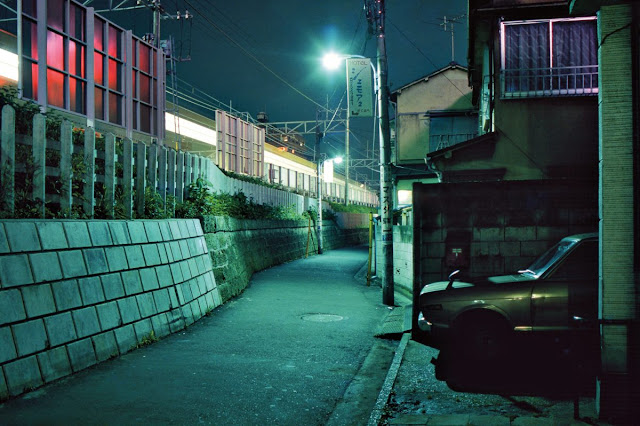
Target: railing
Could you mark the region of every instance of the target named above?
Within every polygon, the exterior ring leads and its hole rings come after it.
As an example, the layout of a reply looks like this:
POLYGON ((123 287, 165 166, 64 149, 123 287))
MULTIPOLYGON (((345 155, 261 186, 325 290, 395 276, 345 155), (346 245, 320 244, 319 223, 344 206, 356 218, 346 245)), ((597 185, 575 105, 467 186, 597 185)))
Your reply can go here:
POLYGON ((478 135, 475 133, 458 133, 454 134, 435 134, 429 135, 430 152, 441 150, 476 137, 478 135))
MULTIPOLYGON (((145 204, 149 205, 149 197, 162 200, 162 208, 166 210, 170 202, 181 202, 185 200, 189 186, 200 177, 213 184, 213 191, 234 194, 242 192, 256 203, 277 206, 295 206, 299 214, 316 201, 301 195, 231 178, 223 174, 211 159, 156 144, 148 145, 125 138, 117 139, 113 134, 99 135, 92 128, 74 129, 69 121, 62 122, 59 141, 47 140, 46 118, 40 114, 34 115, 32 136, 16 134, 14 109, 6 104, 2 110, 0 149, 0 213, 6 217, 15 217, 17 202, 25 204, 30 217, 84 217, 125 218, 142 217, 145 213, 145 204)), ((25 205, 18 205, 23 210, 25 205)))
POLYGON ((556 96, 581 96, 598 95, 598 65, 590 66, 559 67, 543 68, 519 69, 501 69, 501 93, 503 98, 551 97, 556 96))

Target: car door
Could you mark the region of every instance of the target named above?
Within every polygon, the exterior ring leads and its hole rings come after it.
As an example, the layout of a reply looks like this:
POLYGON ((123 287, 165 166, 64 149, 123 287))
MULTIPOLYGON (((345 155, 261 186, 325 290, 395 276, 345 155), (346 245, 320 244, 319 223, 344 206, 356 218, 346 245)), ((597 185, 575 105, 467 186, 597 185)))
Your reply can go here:
POLYGON ((585 240, 576 245, 567 255, 554 265, 546 277, 537 280, 533 290, 531 302, 533 331, 554 331, 561 332, 595 323, 597 319, 597 308, 598 292, 597 288, 598 272, 598 247, 597 240, 585 240))

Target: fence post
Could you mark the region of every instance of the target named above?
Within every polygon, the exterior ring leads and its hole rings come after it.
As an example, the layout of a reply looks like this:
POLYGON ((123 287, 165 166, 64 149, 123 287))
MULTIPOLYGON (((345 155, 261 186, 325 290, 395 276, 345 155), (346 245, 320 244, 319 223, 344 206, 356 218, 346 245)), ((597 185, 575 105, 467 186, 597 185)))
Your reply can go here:
POLYGON ((105 183, 105 200, 107 217, 114 218, 115 192, 116 187, 115 182, 115 159, 116 155, 115 150, 115 135, 108 133, 105 138, 105 169, 104 173, 105 183))
POLYGON ((123 176, 122 180, 123 190, 123 201, 126 219, 132 219, 133 215, 133 143, 131 139, 125 138, 123 141, 123 157, 122 161, 123 167, 123 176))
POLYGON ((177 168, 176 197, 178 202, 181 203, 184 201, 185 189, 185 154, 181 151, 177 151, 177 161, 176 170, 177 168))
POLYGON ((166 146, 162 145, 157 148, 158 154, 158 191, 164 202, 166 211, 166 200, 167 178, 167 151, 166 146))
POLYGON ((152 191, 157 191, 157 170, 158 150, 158 146, 156 143, 152 143, 149 147, 147 153, 147 178, 148 184, 152 191))
POLYGON ((144 217, 145 203, 145 183, 146 185, 145 173, 146 147, 144 143, 139 141, 136 148, 136 159, 135 163, 136 173, 136 211, 139 218, 144 217))
POLYGON ((187 188, 191 185, 192 181, 192 154, 188 153, 185 153, 185 187, 187 188))
POLYGON ((36 114, 33 119, 32 155, 34 164, 33 177, 33 199, 38 201, 38 211, 41 218, 45 217, 45 193, 46 161, 46 120, 43 114, 36 114))
POLYGON ((85 131, 84 140, 84 161, 86 170, 84 188, 84 212, 91 218, 93 218, 94 212, 94 205, 95 191, 94 187, 95 181, 95 130, 91 127, 87 127, 85 131))
POLYGON ((72 126, 71 122, 65 120, 61 126, 60 149, 60 164, 59 162, 60 172, 61 189, 60 198, 60 206, 62 213, 66 212, 70 216, 73 204, 72 177, 72 161, 73 139, 72 126))
MULTIPOLYGON (((15 111, 10 105, 5 105, 2 109, 2 123, 0 149, 0 186, 3 190, 5 195, 4 200, 5 208, 12 217, 15 213, 15 111)), ((0 200, 0 208, 1 206, 3 200, 0 200)))

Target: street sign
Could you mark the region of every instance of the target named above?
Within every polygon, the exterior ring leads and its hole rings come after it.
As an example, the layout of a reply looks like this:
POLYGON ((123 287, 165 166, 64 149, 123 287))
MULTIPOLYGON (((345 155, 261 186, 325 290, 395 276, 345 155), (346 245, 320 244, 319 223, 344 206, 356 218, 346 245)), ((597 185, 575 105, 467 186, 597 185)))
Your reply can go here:
POLYGON ((349 58, 347 61, 347 82, 348 104, 348 117, 373 117, 373 98, 372 75, 372 71, 370 59, 366 58, 349 58))

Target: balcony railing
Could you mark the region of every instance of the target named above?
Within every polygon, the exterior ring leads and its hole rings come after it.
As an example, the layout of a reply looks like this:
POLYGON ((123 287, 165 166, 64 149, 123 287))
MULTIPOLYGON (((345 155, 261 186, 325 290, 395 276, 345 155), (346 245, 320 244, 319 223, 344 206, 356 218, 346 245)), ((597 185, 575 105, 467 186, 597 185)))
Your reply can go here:
POLYGON ((518 69, 505 69, 501 71, 501 88, 502 98, 519 98, 565 96, 583 96, 598 95, 598 65, 586 66, 518 69))
POLYGON ((430 152, 437 151, 455 145, 459 143, 464 142, 477 136, 477 133, 457 133, 455 134, 431 134, 429 142, 430 148, 430 152))

